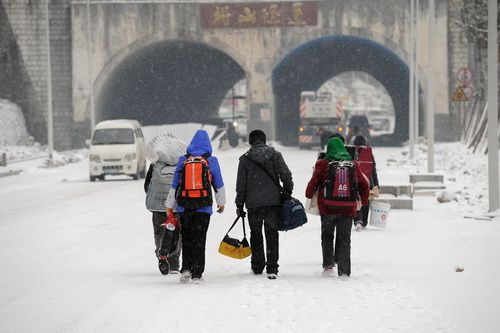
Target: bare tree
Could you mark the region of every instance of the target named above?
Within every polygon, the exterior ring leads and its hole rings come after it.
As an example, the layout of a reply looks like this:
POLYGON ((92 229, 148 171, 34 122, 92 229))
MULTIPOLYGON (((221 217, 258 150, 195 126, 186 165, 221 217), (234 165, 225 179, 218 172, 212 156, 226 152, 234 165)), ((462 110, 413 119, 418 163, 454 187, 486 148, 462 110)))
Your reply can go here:
MULTIPOLYGON (((474 152, 478 150, 478 147, 484 146, 485 135, 487 126, 487 109, 485 89, 486 89, 487 68, 486 64, 488 28, 488 14, 487 1, 483 0, 461 0, 461 8, 459 18, 456 23, 465 31, 469 44, 473 48, 474 60, 474 69, 477 74, 474 81, 477 92, 472 97, 470 104, 470 110, 463 135, 466 144, 468 148, 472 148, 474 152)), ((496 26, 500 26, 500 6, 499 8, 499 19, 496 26)), ((480 152, 485 150, 479 149, 480 152)))

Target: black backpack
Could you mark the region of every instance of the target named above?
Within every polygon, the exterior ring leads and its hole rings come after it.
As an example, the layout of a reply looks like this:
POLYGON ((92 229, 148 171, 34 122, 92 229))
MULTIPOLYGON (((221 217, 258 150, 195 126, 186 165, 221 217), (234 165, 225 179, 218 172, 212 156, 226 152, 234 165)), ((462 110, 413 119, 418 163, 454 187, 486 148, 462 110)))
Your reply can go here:
POLYGON ((359 194, 358 187, 358 181, 355 166, 353 161, 331 161, 328 165, 328 175, 323 185, 323 203, 331 208, 343 209, 347 208, 356 207, 359 194))

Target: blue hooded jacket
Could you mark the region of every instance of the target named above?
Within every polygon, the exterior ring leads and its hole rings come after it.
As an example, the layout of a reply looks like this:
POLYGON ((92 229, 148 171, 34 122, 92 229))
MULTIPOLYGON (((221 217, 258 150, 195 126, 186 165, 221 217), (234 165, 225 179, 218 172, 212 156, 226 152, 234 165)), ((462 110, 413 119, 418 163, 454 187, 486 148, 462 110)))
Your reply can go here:
MULTIPOLYGON (((212 178, 212 185, 217 191, 215 198, 217 205, 225 205, 225 196, 224 185, 219 164, 217 158, 212 155, 212 148, 208 133, 204 130, 197 130, 186 150, 188 156, 203 156, 207 158, 212 178)), ((177 164, 174 177, 171 188, 176 190, 179 185, 180 177, 183 166, 187 158, 186 156, 181 156, 177 164)), ((208 206, 197 209, 196 211, 205 213, 212 214, 212 206, 208 206)), ((184 208, 178 205, 176 211, 180 212, 184 212, 184 208)))

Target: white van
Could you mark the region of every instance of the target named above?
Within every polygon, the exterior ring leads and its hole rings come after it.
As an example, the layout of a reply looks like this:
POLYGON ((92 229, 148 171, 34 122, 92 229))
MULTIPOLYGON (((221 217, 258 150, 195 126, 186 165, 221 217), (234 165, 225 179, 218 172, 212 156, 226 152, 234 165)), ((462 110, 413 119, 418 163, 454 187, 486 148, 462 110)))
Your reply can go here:
POLYGON ((127 175, 132 176, 135 180, 145 177, 146 169, 146 163, 144 151, 145 146, 145 142, 141 127, 137 120, 120 119, 118 120, 108 120, 98 123, 95 128, 89 146, 89 163, 90 181, 94 181, 98 178, 103 181, 106 175, 127 175))

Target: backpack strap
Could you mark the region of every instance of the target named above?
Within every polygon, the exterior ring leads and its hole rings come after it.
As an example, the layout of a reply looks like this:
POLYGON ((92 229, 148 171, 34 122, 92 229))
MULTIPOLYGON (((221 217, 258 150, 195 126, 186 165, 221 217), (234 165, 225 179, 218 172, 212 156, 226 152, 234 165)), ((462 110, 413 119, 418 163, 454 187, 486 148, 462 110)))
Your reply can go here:
POLYGON ((275 180, 275 179, 269 171, 268 169, 267 169, 261 164, 248 156, 247 153, 242 156, 244 156, 249 160, 260 167, 273 182, 276 186, 280 188, 281 191, 289 196, 291 196, 291 194, 280 185, 278 181, 275 180))

